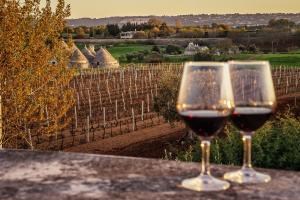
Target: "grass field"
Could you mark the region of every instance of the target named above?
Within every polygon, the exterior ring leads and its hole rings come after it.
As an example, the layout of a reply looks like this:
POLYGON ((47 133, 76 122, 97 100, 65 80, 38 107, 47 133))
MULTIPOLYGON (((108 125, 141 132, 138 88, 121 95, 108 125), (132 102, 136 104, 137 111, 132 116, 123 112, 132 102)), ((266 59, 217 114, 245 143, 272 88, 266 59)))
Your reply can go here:
POLYGON ((235 60, 268 60, 271 64, 272 65, 276 66, 280 65, 293 66, 300 66, 300 53, 280 53, 276 54, 241 54, 230 56, 220 56, 216 57, 216 60, 223 60, 227 58, 231 58, 235 60))
POLYGON ((118 57, 124 56, 129 53, 137 52, 146 50, 150 52, 153 47, 153 45, 145 45, 131 44, 127 44, 125 45, 121 45, 115 46, 108 48, 108 51, 116 58, 120 58, 118 57))
MULTIPOLYGON (((299 50, 288 53, 265 54, 246 54, 228 55, 214 56, 214 60, 218 61, 235 60, 266 60, 270 61, 271 65, 276 66, 280 65, 293 66, 300 66, 300 50, 299 50)), ((151 51, 154 45, 132 44, 119 44, 119 45, 108 47, 108 51, 116 58, 118 59, 122 56, 124 56, 129 53, 139 52, 140 51, 151 51)), ((164 55, 164 62, 181 62, 192 61, 194 56, 177 55, 164 55)), ((162 50, 166 47, 160 45, 160 49, 162 50)))
MULTIPOLYGON (((300 68, 300 53, 280 53, 276 54, 246 54, 228 55, 214 56, 214 60, 217 61, 238 60, 266 60, 270 62, 272 66, 277 66, 281 65, 288 66, 299 66, 300 68)), ((194 57, 190 56, 179 55, 175 56, 165 56, 165 60, 169 62, 179 62, 192 61, 194 57)))

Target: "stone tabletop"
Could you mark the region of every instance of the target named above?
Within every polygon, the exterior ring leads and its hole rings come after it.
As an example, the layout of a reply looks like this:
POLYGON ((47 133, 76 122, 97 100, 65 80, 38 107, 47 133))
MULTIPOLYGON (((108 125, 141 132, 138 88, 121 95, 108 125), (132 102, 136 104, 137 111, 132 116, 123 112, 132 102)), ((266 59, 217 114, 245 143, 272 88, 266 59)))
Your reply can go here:
MULTIPOLYGON (((20 199, 25 200, 43 199, 48 200, 68 200, 107 199, 149 199, 153 200, 160 199, 178 199, 190 200, 195 199, 199 200, 203 199, 207 200, 218 199, 234 200, 239 199, 244 200, 248 199, 295 200, 300 200, 300 172, 271 170, 261 170, 272 175, 272 181, 266 184, 248 185, 241 185, 232 183, 229 190, 221 192, 208 192, 204 193, 190 191, 177 187, 181 180, 198 175, 199 171, 199 164, 195 163, 169 162, 169 161, 108 156, 85 154, 54 152, 20 151, 16 150, 2 150, 0 153, 0 200, 20 199)), ((226 172, 237 169, 237 167, 223 166, 212 166, 212 172, 215 176, 220 177, 226 172)))

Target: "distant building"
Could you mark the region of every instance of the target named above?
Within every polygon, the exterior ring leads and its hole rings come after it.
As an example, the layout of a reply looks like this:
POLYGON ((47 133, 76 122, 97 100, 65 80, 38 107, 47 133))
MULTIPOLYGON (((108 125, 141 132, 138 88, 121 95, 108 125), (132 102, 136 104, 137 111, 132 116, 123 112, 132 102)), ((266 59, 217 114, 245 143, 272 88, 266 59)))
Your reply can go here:
POLYGON ((197 44, 195 44, 191 42, 186 48, 184 54, 187 55, 194 55, 199 52, 203 53, 204 52, 208 52, 209 50, 210 49, 206 46, 200 46, 197 44))
POLYGON ((149 23, 148 22, 150 18, 132 18, 128 19, 129 18, 121 20, 118 24, 120 28, 121 27, 126 24, 128 23, 140 25, 141 24, 149 23))
POLYGON ((135 35, 136 31, 129 31, 127 32, 121 32, 120 34, 120 38, 123 39, 133 39, 134 35, 135 35))

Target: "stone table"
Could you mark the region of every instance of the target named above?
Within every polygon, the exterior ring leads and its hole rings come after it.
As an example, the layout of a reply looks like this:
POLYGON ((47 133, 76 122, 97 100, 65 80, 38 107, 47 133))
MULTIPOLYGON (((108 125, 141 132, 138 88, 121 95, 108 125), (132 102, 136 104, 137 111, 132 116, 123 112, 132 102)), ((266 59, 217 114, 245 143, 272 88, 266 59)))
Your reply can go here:
MULTIPOLYGON (((228 200, 239 199, 243 200, 248 199, 276 199, 296 200, 300 199, 300 172, 271 170, 261 170, 272 175, 272 181, 266 184, 248 185, 231 184, 231 188, 226 191, 218 192, 195 192, 182 189, 177 186, 183 179, 196 176, 199 172, 199 164, 195 163, 186 163, 169 161, 97 155, 54 152, 46 152, 14 150, 1 150, 0 155, 0 200, 20 199, 25 200, 43 199, 48 200, 57 200, 61 199, 65 200, 106 199, 168 199, 201 200, 224 199, 228 200)), ((226 172, 237 169, 237 167, 225 166, 212 166, 212 172, 215 176, 220 177, 226 172)))

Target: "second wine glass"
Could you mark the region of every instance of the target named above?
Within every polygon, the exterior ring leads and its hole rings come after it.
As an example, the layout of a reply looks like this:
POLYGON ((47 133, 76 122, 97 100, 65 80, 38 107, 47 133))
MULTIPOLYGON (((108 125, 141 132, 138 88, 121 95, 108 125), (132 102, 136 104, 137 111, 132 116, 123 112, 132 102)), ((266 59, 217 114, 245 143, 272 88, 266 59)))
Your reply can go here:
POLYGON ((235 103, 235 108, 232 117, 232 122, 240 130, 244 146, 244 152, 243 165, 242 169, 234 172, 225 173, 224 178, 231 181, 241 183, 258 183, 267 182, 272 179, 269 175, 257 172, 252 168, 251 159, 251 143, 252 137, 257 129, 259 128, 267 121, 274 111, 276 107, 276 100, 270 66, 268 62, 259 61, 257 62, 241 62, 233 61, 229 63, 232 82, 233 92, 235 103))
POLYGON ((227 189, 230 185, 228 182, 214 178, 211 174, 209 161, 210 153, 210 140, 218 133, 222 130, 226 122, 233 110, 234 106, 232 90, 228 65, 225 63, 203 62, 192 62, 185 65, 178 98, 177 107, 179 114, 187 125, 198 135, 201 141, 202 161, 201 174, 197 177, 182 181, 181 187, 192 190, 199 191, 218 191, 227 189))

